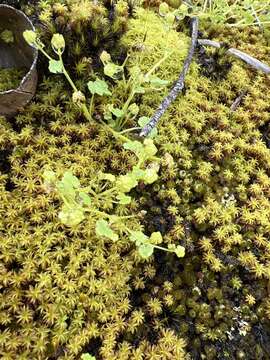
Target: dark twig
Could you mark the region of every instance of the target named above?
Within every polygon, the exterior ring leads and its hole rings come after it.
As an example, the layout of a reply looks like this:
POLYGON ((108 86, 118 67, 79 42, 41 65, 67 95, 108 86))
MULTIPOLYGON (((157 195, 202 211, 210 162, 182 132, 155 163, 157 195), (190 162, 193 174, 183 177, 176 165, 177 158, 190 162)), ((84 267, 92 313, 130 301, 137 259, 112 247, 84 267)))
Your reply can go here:
POLYGON ((247 93, 247 90, 242 90, 238 97, 235 99, 230 108, 230 109, 233 113, 238 107, 241 103, 243 99, 247 93))
MULTIPOLYGON (((260 70, 267 74, 270 74, 270 66, 247 54, 241 51, 234 48, 231 48, 226 51, 227 55, 228 54, 236 57, 242 60, 257 70, 260 70)), ((211 46, 214 47, 219 48, 223 45, 222 44, 216 41, 212 41, 207 39, 198 39, 198 44, 201 45, 211 46)))
POLYGON ((169 106, 175 100, 179 93, 183 90, 185 78, 193 58, 196 46, 197 46, 198 32, 198 19, 199 18, 195 17, 191 19, 192 32, 191 39, 191 43, 188 54, 184 62, 183 68, 175 84, 168 94, 162 102, 152 117, 149 123, 141 130, 140 134, 141 138, 146 136, 156 127, 158 122, 169 106))

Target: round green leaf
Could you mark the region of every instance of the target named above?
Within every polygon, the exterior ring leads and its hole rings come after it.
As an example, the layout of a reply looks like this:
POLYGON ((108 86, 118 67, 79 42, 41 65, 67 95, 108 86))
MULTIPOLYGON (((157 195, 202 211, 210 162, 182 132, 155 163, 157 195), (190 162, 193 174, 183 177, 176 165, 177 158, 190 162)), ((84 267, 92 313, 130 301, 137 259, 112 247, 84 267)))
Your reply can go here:
POLYGON ((165 19, 167 23, 171 26, 174 24, 175 20, 175 15, 173 13, 169 13, 165 15, 165 19))
POLYGON ((86 206, 90 206, 91 204, 91 199, 89 195, 83 192, 80 192, 79 195, 80 199, 82 200, 84 205, 86 206))
POLYGON ((108 95, 106 96, 112 95, 112 94, 109 89, 107 84, 104 80, 98 79, 94 81, 89 81, 87 85, 89 90, 92 94, 97 94, 101 96, 108 95))
POLYGON ((110 227, 108 222, 102 219, 103 220, 98 220, 96 223, 96 234, 99 236, 104 236, 112 240, 113 241, 117 241, 119 237, 118 236, 110 227))
POLYGON ((124 194, 125 193, 120 193, 117 197, 118 202, 119 200, 119 204, 125 205, 130 204, 131 200, 131 197, 124 194))
POLYGON ((132 141, 130 141, 123 144, 124 149, 125 149, 129 150, 133 152, 139 157, 143 153, 144 149, 144 147, 142 143, 136 140, 132 141))
POLYGON ((138 250, 141 257, 145 259, 150 257, 153 254, 154 248, 151 244, 143 244, 139 246, 138 250))
POLYGON ((131 115, 137 115, 139 112, 139 106, 135 103, 134 103, 130 105, 128 109, 128 111, 129 111, 131 115))
POLYGON ((153 156, 157 153, 157 149, 152 139, 147 138, 147 139, 144 140, 144 150, 148 157, 152 157, 153 156))
POLYGON ((34 31, 30 30, 26 30, 23 32, 23 36, 26 42, 30 45, 31 45, 35 44, 37 37, 37 35, 34 31))
POLYGON ((167 3, 163 2, 159 5, 159 12, 161 16, 165 16, 169 11, 169 5, 167 3))
POLYGON ((81 355, 81 360, 96 360, 95 356, 93 356, 88 353, 85 353, 81 355))
POLYGON ((59 73, 63 73, 63 65, 61 61, 62 60, 56 60, 50 59, 49 62, 49 71, 52 73, 58 74, 59 73))
POLYGON ((130 239, 131 241, 136 243, 137 246, 139 246, 143 244, 148 242, 149 240, 149 238, 141 231, 131 231, 130 235, 130 239))
POLYGON ((113 174, 105 173, 100 173, 99 175, 99 179, 102 180, 107 180, 111 182, 113 182, 117 179, 116 178, 113 174))
POLYGON ((130 190, 138 185, 138 183, 135 176, 131 173, 128 174, 119 176, 116 182, 116 186, 119 191, 125 193, 130 191, 130 190))
POLYGON ((163 87, 169 84, 169 81, 161 79, 158 77, 153 77, 155 76, 151 77, 150 76, 149 81, 150 83, 153 87, 158 88, 163 87))
POLYGON ((161 233, 159 232, 153 232, 150 237, 150 242, 154 244, 158 244, 162 243, 163 239, 161 233))
POLYGON ((114 108, 112 107, 111 111, 113 115, 117 117, 118 118, 122 117, 124 115, 124 111, 118 108, 114 108))
POLYGON ((185 256, 185 248, 182 246, 178 245, 174 251, 177 256, 177 257, 181 258, 185 256))
POLYGON ((68 171, 66 172, 65 172, 62 180, 63 182, 74 187, 75 188, 79 188, 80 186, 80 182, 78 178, 71 173, 73 172, 68 171))
POLYGON ((151 184, 155 182, 158 178, 158 173, 157 175, 156 169, 152 168, 150 168, 145 170, 145 174, 143 180, 145 184, 151 184))
POLYGON ((139 180, 143 180, 145 175, 145 170, 134 168, 133 167, 132 174, 137 181, 139 180))
POLYGON ((74 208, 68 208, 64 206, 62 210, 59 214, 59 218, 61 222, 65 225, 70 226, 72 227, 77 225, 83 221, 85 217, 84 215, 84 211, 82 209, 74 208))
POLYGON ((120 66, 110 62, 104 66, 104 74, 116 80, 121 76, 123 72, 123 68, 120 66))
POLYGON ((56 175, 54 171, 48 170, 46 170, 44 171, 42 176, 45 182, 50 183, 54 183, 56 180, 56 175))
POLYGON ((150 120, 150 118, 145 116, 143 116, 139 118, 138 121, 139 126, 142 127, 146 126, 148 124, 150 120))

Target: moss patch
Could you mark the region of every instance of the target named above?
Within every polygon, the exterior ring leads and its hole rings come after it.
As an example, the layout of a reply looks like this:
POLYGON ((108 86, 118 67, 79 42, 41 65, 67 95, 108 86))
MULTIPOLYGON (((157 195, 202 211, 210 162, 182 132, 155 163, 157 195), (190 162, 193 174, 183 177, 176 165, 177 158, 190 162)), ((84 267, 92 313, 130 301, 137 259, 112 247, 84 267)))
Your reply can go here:
POLYGON ((24 69, 11 68, 8 68, 4 69, 0 69, 0 92, 8 91, 9 90, 13 89, 17 89, 25 74, 26 74, 26 70, 24 69))
MULTIPOLYGON (((59 200, 55 195, 46 193, 42 184, 43 167, 48 165, 60 174, 69 168, 85 186, 99 170, 115 173, 125 173, 136 160, 116 142, 107 131, 86 122, 71 100, 71 95, 64 80, 56 76, 47 76, 40 82, 35 100, 12 121, 14 129, 1 118, 0 151, 5 151, 1 162, 0 189, 1 274, 0 347, 6 359, 79 359, 82 353, 88 351, 101 360, 152 359, 264 359, 268 357, 270 316, 269 289, 270 270, 269 233, 270 204, 269 151, 258 128, 269 124, 269 78, 252 70, 240 61, 231 59, 231 69, 218 82, 203 75, 199 65, 194 62, 187 77, 185 93, 175 101, 160 122, 157 143, 162 161, 160 180, 152 186, 140 186, 134 191, 130 211, 135 214, 147 209, 143 224, 146 231, 161 230, 166 244, 180 244, 186 247, 186 257, 180 260, 173 255, 157 252, 147 261, 142 261, 133 246, 123 238, 116 244, 96 237, 91 219, 74 229, 65 228, 58 220, 59 200), (240 105, 233 113, 229 107, 244 88, 247 92, 240 105)), ((129 22, 129 30, 121 42, 129 51, 128 72, 138 65, 146 72, 168 51, 175 50, 156 71, 157 76, 170 81, 170 85, 163 91, 153 93, 149 91, 136 99, 140 106, 140 115, 150 116, 179 74, 190 40, 185 34, 166 29, 163 19, 150 10, 139 10, 129 22)), ((254 31, 253 45, 264 58, 268 46, 261 42, 261 35, 254 31)), ((234 45, 234 30, 217 30, 217 40, 227 39, 234 45)), ((120 84, 113 88, 112 102, 126 97, 120 84)), ((84 72, 75 79, 83 87, 88 78, 88 73, 84 72)), ((132 220, 138 229, 142 226, 140 220, 132 220)), ((126 212, 122 206, 116 209, 119 214, 126 212)), ((242 38, 242 51, 246 47, 243 33, 242 38)), ((212 29, 204 29, 210 38, 212 29)))

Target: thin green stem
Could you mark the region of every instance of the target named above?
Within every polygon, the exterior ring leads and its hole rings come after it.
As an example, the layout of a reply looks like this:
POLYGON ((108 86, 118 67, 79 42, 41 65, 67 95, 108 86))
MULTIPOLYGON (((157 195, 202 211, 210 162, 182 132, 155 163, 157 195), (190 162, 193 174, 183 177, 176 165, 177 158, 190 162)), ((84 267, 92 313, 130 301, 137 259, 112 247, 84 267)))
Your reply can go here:
POLYGON ((171 250, 167 248, 162 247, 157 245, 151 244, 154 248, 169 252, 174 252, 174 250, 171 250))
POLYGON ((116 191, 116 187, 113 187, 113 188, 106 190, 103 192, 98 194, 98 197, 101 196, 107 195, 116 191))
MULTIPOLYGON (((76 86, 71 78, 68 73, 64 65, 60 51, 59 50, 58 56, 59 54, 59 58, 62 63, 63 73, 66 78, 71 86, 74 92, 78 92, 78 90, 76 86)), ((89 114, 89 111, 86 105, 87 104, 83 104, 82 103, 81 108, 83 112, 83 113, 88 121, 92 121, 92 117, 90 112, 89 114)))
POLYGON ((101 121, 102 125, 103 123, 104 128, 108 130, 116 139, 119 139, 123 141, 124 142, 129 142, 130 140, 129 138, 123 135, 122 135, 114 130, 102 120, 101 121))
POLYGON ((208 4, 208 0, 205 0, 203 6, 202 11, 205 12, 206 12, 206 11, 208 4))
POLYGON ((126 87, 125 85, 126 92, 130 86, 130 85, 133 80, 132 76, 130 77, 129 78, 127 82, 126 83, 126 87))
POLYGON ((92 120, 92 117, 88 110, 87 106, 85 105, 87 104, 82 104, 81 107, 82 110, 84 115, 89 122, 93 121, 92 120))
POLYGON ((61 61, 62 65, 63 73, 66 78, 74 91, 74 92, 78 92, 78 90, 73 81, 69 75, 66 69, 65 68, 60 51, 58 52, 59 60, 61 61))
POLYGON ((145 78, 146 78, 152 74, 168 57, 172 55, 173 51, 169 52, 171 53, 166 53, 150 70, 145 74, 145 78))
POLYGON ((103 217, 108 218, 110 217, 110 215, 104 212, 98 210, 90 209, 92 208, 87 208, 83 210, 86 212, 87 212, 99 215, 103 217))
POLYGON ((131 128, 124 130, 118 133, 121 134, 122 134, 130 132, 137 130, 140 130, 142 128, 140 127, 135 127, 131 128))
POLYGON ((96 194, 94 190, 93 191, 90 187, 88 188, 81 189, 82 191, 86 193, 90 193, 97 201, 98 199, 98 194, 96 194))
POLYGON ((37 43, 35 45, 37 46, 38 50, 40 50, 43 54, 43 55, 49 59, 49 60, 53 60, 53 58, 48 55, 46 51, 42 48, 42 46, 37 43))
POLYGON ((124 68, 130 56, 130 54, 127 54, 127 55, 122 65, 120 66, 123 68, 124 68))
POLYGON ((74 201, 72 201, 72 205, 69 204, 71 204, 71 200, 66 198, 64 195, 60 195, 64 203, 67 208, 72 209, 77 206, 77 203, 74 201))
POLYGON ((128 108, 130 104, 133 99, 134 95, 135 95, 134 88, 132 88, 132 89, 129 96, 122 109, 123 113, 123 115, 117 120, 119 125, 118 125, 120 129, 125 125, 126 121, 125 121, 126 119, 125 118, 127 114, 128 108))
POLYGON ((90 114, 91 119, 92 118, 93 112, 94 96, 94 95, 93 93, 90 101, 90 112, 89 110, 90 114))
POLYGON ((117 216, 117 218, 122 219, 126 219, 135 218, 139 215, 129 215, 127 216, 117 216))
MULTIPOLYGON (((127 121, 127 119, 125 119, 127 114, 128 108, 136 93, 134 90, 135 88, 134 84, 129 95, 129 96, 124 105, 122 109, 123 113, 123 114, 118 120, 118 126, 120 129, 123 128, 123 127, 127 121)), ((167 53, 150 69, 144 76, 145 80, 146 79, 167 59, 173 52, 167 53)), ((139 86, 141 85, 141 81, 138 82, 138 84, 136 84, 136 79, 134 80, 135 84, 139 86)))
POLYGON ((71 207, 69 201, 64 197, 66 196, 61 196, 62 199, 66 207, 70 209, 71 207))

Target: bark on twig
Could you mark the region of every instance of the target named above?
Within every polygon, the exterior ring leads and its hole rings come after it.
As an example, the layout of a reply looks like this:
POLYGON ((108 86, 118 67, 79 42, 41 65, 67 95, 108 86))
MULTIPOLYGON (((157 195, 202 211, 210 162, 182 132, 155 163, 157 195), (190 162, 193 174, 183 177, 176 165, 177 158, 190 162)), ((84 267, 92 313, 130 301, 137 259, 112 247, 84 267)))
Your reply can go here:
POLYGON ((236 111, 237 107, 238 108, 246 94, 247 94, 247 90, 242 90, 244 91, 241 91, 240 95, 235 99, 230 108, 230 109, 232 112, 236 111))
POLYGON ((184 86, 185 78, 193 58, 195 50, 197 45, 198 33, 198 19, 199 18, 195 17, 191 19, 192 32, 191 39, 191 43, 188 54, 184 62, 183 68, 175 84, 168 94, 162 102, 152 117, 149 123, 141 130, 140 134, 141 138, 146 136, 156 127, 158 122, 169 106, 175 100, 179 93, 183 90, 184 86))
MULTIPOLYGON (((256 70, 260 70, 267 74, 270 74, 270 66, 247 54, 241 51, 234 48, 231 48, 226 51, 227 55, 228 54, 236 57, 242 60, 252 67, 256 69, 256 70)), ((211 46, 217 48, 221 48, 222 44, 216 41, 212 41, 207 39, 198 39, 198 44, 200 45, 211 46)))

